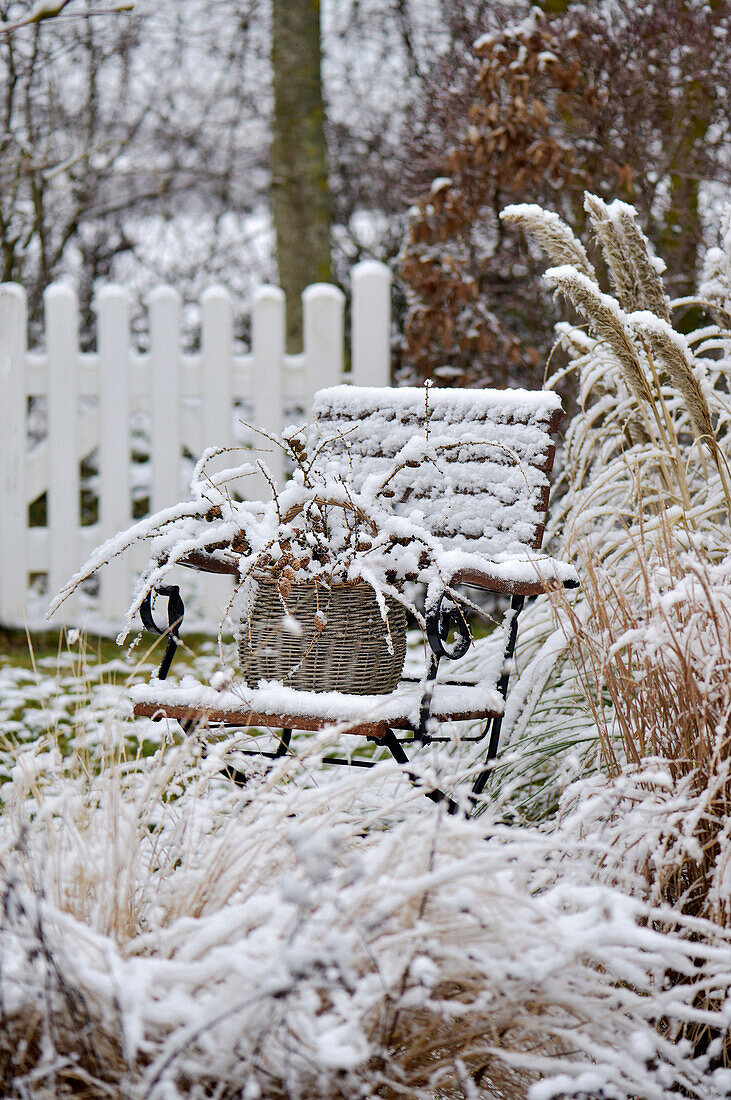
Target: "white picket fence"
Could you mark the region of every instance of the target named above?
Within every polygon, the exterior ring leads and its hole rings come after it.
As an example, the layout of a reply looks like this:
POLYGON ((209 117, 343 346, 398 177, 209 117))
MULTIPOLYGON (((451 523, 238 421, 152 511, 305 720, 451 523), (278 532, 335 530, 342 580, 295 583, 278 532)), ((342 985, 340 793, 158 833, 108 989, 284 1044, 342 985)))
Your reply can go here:
MULTIPOLYGON (((133 478, 147 478, 143 491, 153 512, 186 497, 191 462, 205 447, 235 445, 245 440, 241 419, 278 433, 286 423, 305 417, 316 389, 348 380, 357 385, 388 385, 390 380, 390 271, 383 265, 369 261, 354 268, 349 373, 344 371, 344 294, 334 286, 317 284, 304 293, 304 350, 299 356, 285 354, 285 300, 280 288, 263 286, 253 300, 251 352, 237 355, 233 335, 233 302, 225 289, 213 287, 202 295, 200 353, 183 354, 181 338, 181 302, 175 290, 162 286, 149 298, 149 352, 135 351, 130 333, 128 294, 121 287, 107 286, 97 294, 97 351, 79 351, 77 301, 72 288, 57 283, 45 292, 45 350, 28 350, 25 293, 17 284, 0 284, 0 626, 44 629, 47 601, 83 562, 95 546, 132 522, 133 478), (95 453, 95 486, 99 521, 81 526, 81 462, 95 453), (30 525, 29 505, 46 493, 45 526, 30 525), (141 447, 149 446, 149 460, 135 463, 132 449, 141 447), (43 424, 46 431, 30 431, 30 406, 43 424)), ((115 630, 129 602, 135 571, 141 564, 140 555, 117 559, 99 573, 98 593, 82 592, 66 603, 49 625, 67 624, 105 633, 115 630)), ((226 578, 205 577, 193 595, 191 612, 202 629, 216 622, 226 601, 226 578)), ((275 477, 282 479, 282 455, 264 440, 265 458, 275 477)), ((263 481, 252 479, 248 496, 270 495, 263 481)))

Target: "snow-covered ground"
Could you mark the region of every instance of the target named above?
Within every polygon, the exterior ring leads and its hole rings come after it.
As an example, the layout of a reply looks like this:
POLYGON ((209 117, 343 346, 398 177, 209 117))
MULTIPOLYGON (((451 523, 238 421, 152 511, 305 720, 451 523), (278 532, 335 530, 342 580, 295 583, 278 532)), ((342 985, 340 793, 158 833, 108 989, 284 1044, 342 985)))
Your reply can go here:
MULTIPOLYGON (((540 828, 506 824, 511 798, 509 786, 476 820, 447 816, 407 782, 393 763, 343 772, 319 764, 325 743, 310 736, 268 774, 253 764, 249 784, 240 789, 219 773, 231 740, 184 738, 174 724, 131 719, 127 685, 146 677, 154 664, 131 653, 98 663, 80 656, 81 639, 58 657, 39 659, 36 669, 0 664, 2 755, 0 999, 5 1080, 26 1095, 56 1096, 80 1081, 91 1094, 133 1097, 274 1096, 553 1096, 662 1097, 679 1085, 703 1100, 729 1095, 731 1076, 717 1058, 731 1015, 731 933, 706 920, 680 914, 652 892, 647 866, 671 835, 681 844, 692 798, 662 761, 651 761, 612 783, 597 776, 566 788, 560 818, 540 828), (707 1024, 718 1038, 699 1054, 696 1033, 707 1024)), ((182 664, 208 680, 218 661, 215 643, 203 643, 204 652, 182 664)))

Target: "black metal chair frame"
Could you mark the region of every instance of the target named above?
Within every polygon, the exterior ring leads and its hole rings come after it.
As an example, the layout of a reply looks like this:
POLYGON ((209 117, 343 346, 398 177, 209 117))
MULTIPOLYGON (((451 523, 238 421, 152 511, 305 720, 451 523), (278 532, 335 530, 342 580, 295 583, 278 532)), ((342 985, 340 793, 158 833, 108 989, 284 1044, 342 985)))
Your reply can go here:
MULTIPOLYGON (((473 641, 461 608, 446 593, 426 613, 426 635, 431 650, 419 716, 419 723, 409 738, 398 738, 393 729, 387 729, 384 737, 368 738, 387 749, 398 764, 402 766, 408 779, 434 803, 444 803, 449 814, 457 813, 463 808, 441 790, 425 790, 421 779, 411 769, 404 745, 418 743, 422 745, 451 742, 451 738, 433 735, 429 730, 432 695, 441 659, 456 660, 465 655, 473 641)), ((153 634, 167 637, 167 644, 157 675, 158 680, 166 679, 181 641, 180 631, 185 611, 178 585, 159 586, 154 593, 167 598, 167 627, 160 627, 155 620, 152 609, 153 592, 147 594, 140 608, 140 613, 144 627, 153 634)), ((488 750, 482 767, 474 780, 469 799, 469 813, 475 808, 490 776, 498 750, 503 717, 499 714, 488 718, 480 735, 463 738, 467 741, 481 742, 489 735, 488 750)), ((503 700, 507 697, 511 665, 517 638, 518 617, 525 603, 525 596, 513 595, 510 599, 510 615, 501 674, 496 687, 503 700)), ((285 756, 290 750, 292 728, 283 730, 276 750, 244 749, 238 750, 242 755, 257 756, 275 760, 285 756)), ((341 766, 374 767, 375 761, 327 756, 322 763, 341 766)), ((245 785, 247 776, 231 766, 225 766, 221 772, 238 785, 245 785)), ((192 733, 200 722, 200 718, 178 720, 185 733, 192 733)))

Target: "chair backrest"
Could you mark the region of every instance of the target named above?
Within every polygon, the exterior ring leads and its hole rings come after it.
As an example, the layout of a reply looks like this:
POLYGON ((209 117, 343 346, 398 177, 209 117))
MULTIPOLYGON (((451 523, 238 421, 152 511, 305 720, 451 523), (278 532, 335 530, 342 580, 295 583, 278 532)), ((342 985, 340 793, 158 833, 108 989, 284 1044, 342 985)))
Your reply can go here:
POLYGON ((492 557, 541 547, 555 447, 550 434, 556 431, 562 416, 560 398, 550 391, 452 389, 431 387, 378 388, 338 386, 316 392, 313 405, 315 444, 323 445, 316 463, 326 475, 341 478, 360 491, 371 476, 385 480, 394 468, 394 457, 412 440, 410 464, 402 466, 388 482, 386 490, 396 511, 418 519, 448 547, 474 551, 492 557))

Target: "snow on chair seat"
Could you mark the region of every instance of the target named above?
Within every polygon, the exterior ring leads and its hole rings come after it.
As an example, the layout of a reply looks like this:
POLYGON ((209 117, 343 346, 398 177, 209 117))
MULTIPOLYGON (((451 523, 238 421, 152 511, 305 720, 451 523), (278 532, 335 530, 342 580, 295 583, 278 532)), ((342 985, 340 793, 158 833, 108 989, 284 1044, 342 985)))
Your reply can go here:
MULTIPOLYGON (((160 680, 131 688, 136 715, 151 717, 161 714, 177 719, 192 720, 204 716, 207 723, 249 727, 291 728, 315 731, 338 725, 343 731, 379 739, 384 737, 388 729, 411 730, 418 724, 422 695, 419 681, 403 682, 389 695, 353 695, 336 692, 302 692, 272 681, 254 690, 240 684, 226 691, 203 685, 193 677, 187 675, 176 686, 160 680)), ((436 684, 432 696, 430 716, 435 721, 472 721, 503 714, 504 700, 492 684, 457 684, 445 682, 436 684)))

